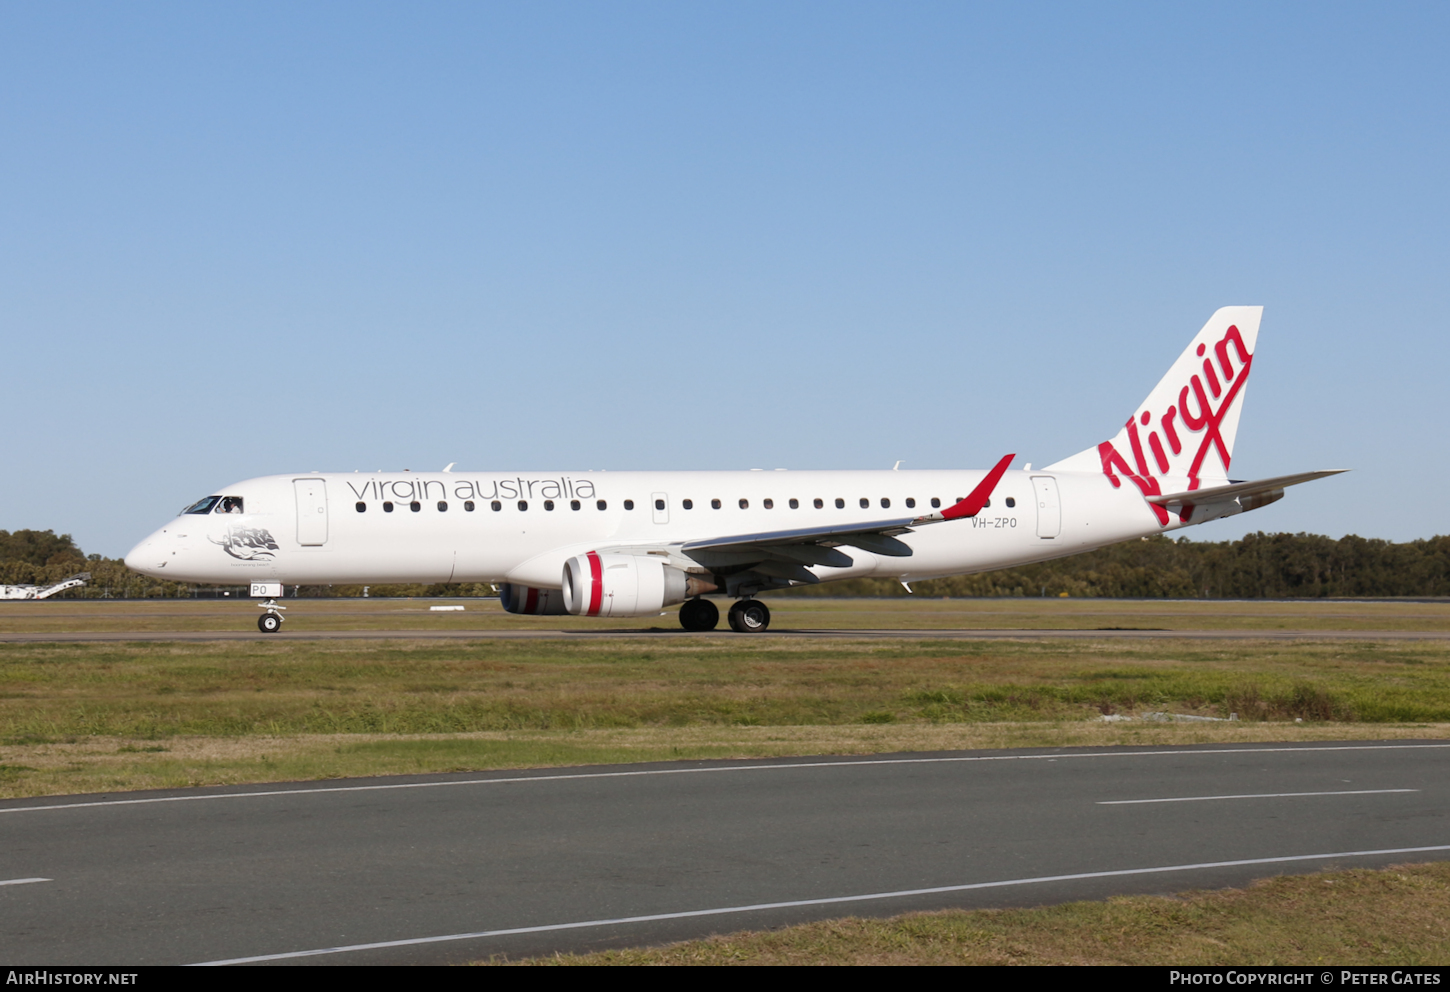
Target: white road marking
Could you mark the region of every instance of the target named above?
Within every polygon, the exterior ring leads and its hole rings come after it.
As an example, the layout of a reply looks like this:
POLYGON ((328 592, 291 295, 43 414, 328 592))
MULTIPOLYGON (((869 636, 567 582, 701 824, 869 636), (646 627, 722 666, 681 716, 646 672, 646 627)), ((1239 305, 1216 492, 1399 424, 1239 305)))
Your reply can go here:
POLYGON ((1098 805, 1116 805, 1185 802, 1223 800, 1277 798, 1405 793, 1419 792, 1419 789, 1399 789, 1357 790, 1314 792, 1302 792, 1184 797, 1160 798, 1131 800, 1099 801, 1098 805))
POLYGON ((501 785, 576 780, 742 772, 788 771, 798 769, 857 767, 875 765, 900 765, 1107 758, 1273 753, 1332 753, 1344 751, 1450 748, 1450 744, 1421 744, 1417 745, 1352 745, 1325 747, 1249 748, 1123 752, 1103 752, 925 758, 875 759, 719 766, 700 768, 675 768, 606 772, 593 772, 426 782, 272 790, 237 793, 219 793, 0 808, 0 814, 52 810, 298 795, 307 795, 487 785, 501 785))
POLYGON ((17 885, 52 881, 52 879, 35 877, 33 878, 24 878, 5 880, 0 880, 0 886, 17 885))
POLYGON ((1450 851, 1450 845, 1290 856, 1071 874, 865 894, 759 904, 495 930, 367 943, 196 963, 200 966, 231 965, 501 936, 529 934, 594 927, 652 922, 700 917, 888 899, 1026 885, 1208 869, 1347 858, 1450 851))

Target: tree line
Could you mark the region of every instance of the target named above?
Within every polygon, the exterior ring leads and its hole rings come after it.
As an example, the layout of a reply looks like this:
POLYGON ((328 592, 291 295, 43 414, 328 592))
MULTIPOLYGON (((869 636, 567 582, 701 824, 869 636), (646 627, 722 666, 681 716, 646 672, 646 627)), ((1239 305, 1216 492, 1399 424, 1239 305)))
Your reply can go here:
MULTIPOLYGON (((1125 543, 1053 561, 976 574, 912 583, 913 593, 937 597, 1002 597, 1047 596, 1142 598, 1281 598, 1450 596, 1450 535, 1399 543, 1350 535, 1337 540, 1314 534, 1266 534, 1259 531, 1234 541, 1202 542, 1159 536, 1125 543)), ((185 598, 218 595, 223 589, 245 592, 245 586, 209 586, 165 581, 131 572, 121 560, 83 554, 69 535, 30 530, 0 531, 0 584, 50 584, 82 570, 93 575, 88 585, 59 595, 70 598, 185 598)), ((896 596, 908 593, 896 580, 855 579, 793 588, 782 595, 857 596, 896 596)), ((369 596, 494 596, 494 590, 486 583, 370 586, 369 596)), ((361 585, 303 586, 294 593, 305 597, 362 596, 361 585)))

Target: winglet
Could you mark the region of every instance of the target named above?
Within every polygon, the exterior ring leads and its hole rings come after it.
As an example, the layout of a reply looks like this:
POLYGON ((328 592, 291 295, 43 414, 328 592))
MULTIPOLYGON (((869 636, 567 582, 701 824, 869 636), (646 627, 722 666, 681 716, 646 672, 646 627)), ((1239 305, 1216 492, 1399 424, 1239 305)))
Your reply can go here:
POLYGON ((914 522, 924 523, 949 520, 975 516, 985 506, 1000 480, 1014 458, 1016 454, 1009 454, 1002 458, 968 496, 945 510, 920 517, 914 522))

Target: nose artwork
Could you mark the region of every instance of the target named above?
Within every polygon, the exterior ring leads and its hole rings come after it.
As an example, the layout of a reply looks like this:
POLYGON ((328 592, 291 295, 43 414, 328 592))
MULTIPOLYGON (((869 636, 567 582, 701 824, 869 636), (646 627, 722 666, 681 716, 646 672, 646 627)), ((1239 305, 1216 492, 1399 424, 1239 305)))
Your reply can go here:
POLYGON ((209 538, 213 543, 220 545, 227 554, 244 561, 264 561, 273 559, 280 547, 268 530, 260 528, 231 527, 221 539, 209 538))

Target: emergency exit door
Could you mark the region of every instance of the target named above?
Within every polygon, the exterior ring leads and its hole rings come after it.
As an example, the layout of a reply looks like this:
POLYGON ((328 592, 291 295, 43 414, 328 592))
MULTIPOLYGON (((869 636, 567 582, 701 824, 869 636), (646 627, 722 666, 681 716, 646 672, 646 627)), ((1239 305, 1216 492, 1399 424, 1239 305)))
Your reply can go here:
POLYGON ((1037 534, 1040 538, 1051 539, 1059 536, 1061 527, 1061 512, 1058 487, 1055 478, 1046 476, 1033 476, 1032 480, 1037 511, 1037 534))
POLYGON ((294 479, 297 514, 297 542, 304 546, 321 546, 326 543, 328 535, 327 499, 324 479, 319 478, 294 479))

